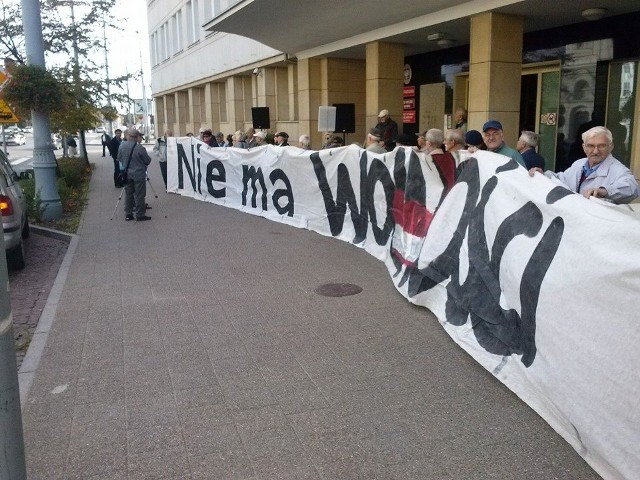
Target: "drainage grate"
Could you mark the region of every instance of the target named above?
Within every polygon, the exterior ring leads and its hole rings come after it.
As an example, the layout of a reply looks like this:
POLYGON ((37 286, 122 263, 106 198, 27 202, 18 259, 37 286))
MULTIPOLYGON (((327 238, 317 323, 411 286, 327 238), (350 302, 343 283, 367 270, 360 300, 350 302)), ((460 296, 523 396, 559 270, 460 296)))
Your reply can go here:
POLYGON ((330 297, 341 297, 346 296, 355 295, 363 291, 359 285, 344 283, 330 283, 321 285, 314 290, 314 292, 320 295, 330 297))

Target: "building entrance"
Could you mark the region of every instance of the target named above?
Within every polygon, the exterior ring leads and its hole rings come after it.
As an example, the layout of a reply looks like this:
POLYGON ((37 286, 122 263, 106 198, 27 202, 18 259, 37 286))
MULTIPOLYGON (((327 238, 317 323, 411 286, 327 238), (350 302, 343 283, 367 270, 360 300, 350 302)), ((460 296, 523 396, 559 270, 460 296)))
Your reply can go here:
POLYGON ((554 170, 556 162, 556 146, 558 142, 559 101, 560 83, 560 72, 558 64, 547 66, 531 66, 523 67, 521 89, 519 132, 525 130, 534 131, 540 135, 538 152, 545 160, 545 168, 554 170))

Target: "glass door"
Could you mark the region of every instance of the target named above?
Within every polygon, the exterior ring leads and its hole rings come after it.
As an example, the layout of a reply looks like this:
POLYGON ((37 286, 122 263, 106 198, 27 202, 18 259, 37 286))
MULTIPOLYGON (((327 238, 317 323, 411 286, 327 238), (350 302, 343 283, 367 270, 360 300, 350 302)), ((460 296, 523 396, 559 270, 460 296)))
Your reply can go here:
POLYGON ((520 130, 534 131, 540 135, 537 151, 545 160, 545 169, 554 170, 556 161, 556 149, 559 112, 560 70, 556 64, 544 66, 523 66, 521 89, 520 114, 520 130))
POLYGON ((614 145, 613 156, 626 165, 630 166, 633 142, 634 118, 634 108, 636 100, 636 88, 638 77, 638 61, 612 62, 609 69, 609 82, 607 98, 607 106, 606 125, 612 133, 614 145))

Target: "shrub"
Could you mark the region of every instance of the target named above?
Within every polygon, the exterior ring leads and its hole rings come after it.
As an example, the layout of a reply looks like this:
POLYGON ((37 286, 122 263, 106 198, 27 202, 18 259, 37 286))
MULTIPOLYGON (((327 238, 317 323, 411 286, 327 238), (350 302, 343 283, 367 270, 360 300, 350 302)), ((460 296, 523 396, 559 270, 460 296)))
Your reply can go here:
POLYGON ((58 160, 58 176, 63 179, 67 186, 71 188, 80 188, 84 183, 91 171, 84 159, 79 157, 66 157, 58 160))
POLYGON ((35 190, 35 178, 32 176, 20 180, 19 183, 23 191, 25 197, 27 208, 27 215, 30 220, 35 223, 38 223, 42 220, 41 215, 41 210, 42 206, 40 196, 35 190))
POLYGON ((27 202, 28 216, 33 223, 68 232, 74 234, 77 230, 84 206, 92 168, 87 166, 83 158, 65 158, 57 160, 58 164, 57 172, 58 176, 56 183, 63 212, 60 220, 45 221, 42 217, 42 202, 36 189, 34 177, 21 179, 19 183, 23 190, 27 202))

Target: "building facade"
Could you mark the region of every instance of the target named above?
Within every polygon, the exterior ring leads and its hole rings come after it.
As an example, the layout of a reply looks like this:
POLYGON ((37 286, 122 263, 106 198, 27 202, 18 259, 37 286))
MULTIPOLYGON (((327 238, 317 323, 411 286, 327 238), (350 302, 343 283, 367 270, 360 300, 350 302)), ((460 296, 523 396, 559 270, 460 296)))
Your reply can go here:
POLYGON ((323 143, 320 107, 341 104, 353 105, 353 125, 346 130, 347 142, 361 142, 369 128, 376 124, 378 111, 386 108, 404 133, 413 134, 426 129, 450 127, 453 112, 460 107, 468 110, 468 128, 479 129, 487 118, 496 118, 504 125, 507 143, 514 145, 521 129, 537 131, 541 137, 538 149, 550 169, 563 170, 581 153, 580 133, 592 125, 605 125, 614 133, 614 154, 640 177, 640 110, 638 66, 640 59, 640 8, 635 0, 600 0, 596 9, 587 1, 559 2, 548 0, 483 0, 471 2, 455 0, 426 2, 394 1, 311 2, 296 0, 190 0, 186 1, 154 0, 148 2, 152 70, 152 87, 156 108, 156 130, 172 129, 177 136, 206 127, 228 133, 253 126, 253 107, 269 107, 269 130, 286 130, 292 138, 307 132, 315 149, 323 143))

